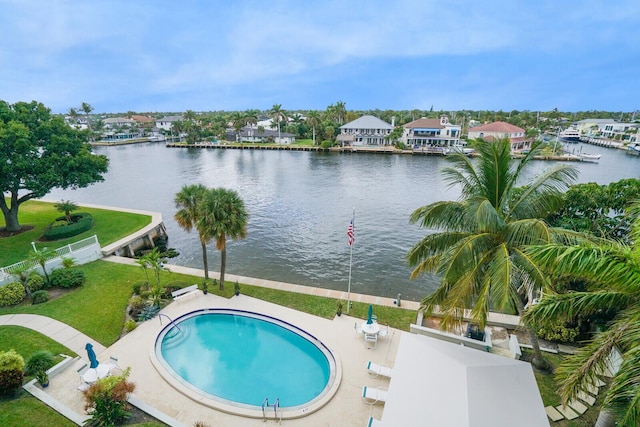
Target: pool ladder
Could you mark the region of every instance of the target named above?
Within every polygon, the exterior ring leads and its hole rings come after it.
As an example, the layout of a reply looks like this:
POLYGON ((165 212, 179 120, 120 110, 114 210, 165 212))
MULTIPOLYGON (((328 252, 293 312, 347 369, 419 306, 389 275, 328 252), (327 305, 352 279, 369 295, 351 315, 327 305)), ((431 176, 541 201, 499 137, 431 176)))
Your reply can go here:
POLYGON ((162 326, 162 316, 166 317, 173 326, 177 328, 178 331, 183 332, 180 328, 168 315, 161 313, 160 314, 159 312, 158 317, 162 326))
POLYGON ((280 415, 278 414, 279 402, 279 398, 276 398, 274 403, 270 406, 268 397, 265 397, 265 398, 262 405, 263 419, 263 423, 267 421, 267 409, 273 407, 274 411, 274 420, 276 420, 281 425, 282 415, 280 411, 280 415))

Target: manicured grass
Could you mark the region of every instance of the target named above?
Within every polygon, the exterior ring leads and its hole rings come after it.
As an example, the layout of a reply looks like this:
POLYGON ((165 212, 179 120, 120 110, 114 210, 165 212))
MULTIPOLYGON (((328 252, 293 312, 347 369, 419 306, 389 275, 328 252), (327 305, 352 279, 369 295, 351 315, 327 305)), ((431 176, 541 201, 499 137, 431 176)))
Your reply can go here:
POLYGON ((61 344, 33 330, 19 326, 2 326, 0 329, 0 350, 5 351, 10 349, 14 349, 18 353, 27 361, 32 354, 39 350, 47 350, 54 355, 61 354, 65 354, 73 357, 77 356, 75 353, 61 344))
POLYGON ((45 426, 66 427, 76 427, 76 424, 72 422, 27 393, 21 389, 17 398, 0 399, 0 425, 4 426, 21 427, 45 426))
MULTIPOLYGON (((105 246, 118 240, 140 229, 149 224, 151 220, 151 216, 114 211, 81 207, 77 212, 88 212, 94 217, 94 225, 90 230, 70 238, 47 242, 39 242, 45 228, 62 214, 56 210, 53 203, 44 202, 31 200, 22 204, 19 211, 19 221, 21 226, 32 225, 33 229, 11 237, 0 238, 0 266, 6 266, 24 260, 32 250, 31 242, 35 242, 38 249, 46 247, 53 249, 78 241, 97 234, 101 246, 105 246)), ((4 216, 0 215, 0 228, 5 226, 4 216)))

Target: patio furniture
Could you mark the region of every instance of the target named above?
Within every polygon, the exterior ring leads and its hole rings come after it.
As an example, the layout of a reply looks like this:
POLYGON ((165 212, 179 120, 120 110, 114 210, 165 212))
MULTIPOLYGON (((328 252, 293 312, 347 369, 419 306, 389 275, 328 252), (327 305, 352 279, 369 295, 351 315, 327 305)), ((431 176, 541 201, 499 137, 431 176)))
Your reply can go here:
POLYGON ((107 364, 100 364, 95 368, 90 368, 86 370, 82 376, 83 380, 87 383, 90 384, 102 378, 109 376, 110 369, 107 364))
POLYGON ((83 376, 89 368, 88 367, 86 363, 81 366, 81 367, 77 369, 78 377, 79 375, 79 380, 77 388, 77 390, 82 392, 89 388, 91 386, 84 380, 83 376))
POLYGON ((374 377, 382 376, 386 377, 391 378, 393 371, 393 369, 389 367, 383 365, 379 365, 369 360, 367 364, 367 369, 370 375, 374 377))
POLYGON ((373 335, 373 334, 377 335, 380 331, 380 329, 381 329, 379 324, 374 322, 375 323, 368 324, 366 323, 362 324, 361 328, 364 333, 373 335))
POLYGON ((120 371, 122 371, 118 364, 118 359, 115 355, 110 355, 109 361, 105 364, 109 369, 110 374, 112 372, 116 369, 120 371))
POLYGON ((384 328, 380 327, 378 334, 379 337, 384 337, 388 335, 389 331, 389 325, 386 325, 386 328, 384 328))
POLYGON ((354 329, 357 334, 362 334, 362 332, 363 332, 361 327, 359 326, 357 322, 355 322, 354 325, 354 329))
POLYGON ((364 386, 362 396, 364 402, 368 404, 385 403, 387 396, 387 390, 379 388, 375 388, 364 386))
POLYGON ((370 348, 369 345, 369 343, 372 343, 374 345, 371 348, 376 348, 377 344, 377 334, 373 334, 365 333, 364 337, 365 347, 366 348, 370 348))
POLYGON ((172 292, 171 294, 173 298, 174 301, 189 295, 192 295, 198 292, 198 286, 199 285, 196 284, 189 286, 172 292))

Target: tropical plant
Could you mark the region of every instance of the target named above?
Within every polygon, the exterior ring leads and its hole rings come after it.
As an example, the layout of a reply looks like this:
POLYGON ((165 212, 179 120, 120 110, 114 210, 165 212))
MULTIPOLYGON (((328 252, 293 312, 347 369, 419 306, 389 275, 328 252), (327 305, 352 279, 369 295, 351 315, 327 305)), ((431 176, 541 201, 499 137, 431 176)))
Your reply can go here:
POLYGON ((107 377, 100 379, 91 385, 88 389, 83 392, 85 399, 85 409, 91 416, 88 425, 98 427, 108 427, 122 424, 130 415, 128 408, 127 400, 129 396, 135 389, 135 384, 126 380, 130 373, 130 368, 126 368, 121 375, 107 377))
POLYGON ((224 282, 226 263, 227 238, 234 240, 245 239, 247 232, 248 213, 245 208, 243 201, 235 191, 222 188, 217 188, 207 191, 201 205, 200 215, 197 221, 197 227, 206 235, 216 240, 216 248, 221 252, 220 285, 220 289, 224 289, 224 282))
MULTIPOLYGON (((0 307, 5 306, 9 306, 16 305, 23 301, 27 294, 26 289, 29 289, 25 285, 19 282, 12 282, 7 284, 0 287, 0 307)), ((30 297, 33 294, 29 294, 30 297)))
POLYGON ((314 111, 309 111, 307 114, 306 123, 310 126, 312 127, 312 135, 313 145, 316 145, 316 127, 320 125, 322 122, 320 112, 313 110, 314 111))
POLYGON ((94 109, 91 105, 85 102, 82 102, 80 109, 85 113, 85 115, 90 136, 90 140, 92 141, 94 140, 92 127, 91 123, 90 114, 94 109))
POLYGON ((630 246, 615 240, 605 240, 598 242, 583 242, 578 245, 569 246, 560 244, 536 245, 527 249, 527 254, 542 267, 556 274, 581 278, 587 282, 587 290, 562 293, 547 291, 540 302, 532 307, 525 315, 526 320, 545 325, 560 321, 571 321, 603 312, 613 311, 614 316, 603 332, 597 333, 587 345, 578 349, 574 355, 567 356, 555 374, 560 383, 559 393, 565 403, 572 399, 595 382, 598 377, 610 367, 612 352, 617 351, 621 357, 619 369, 615 373, 603 403, 603 411, 598 425, 607 425, 604 420, 611 421, 610 414, 617 418, 618 425, 631 426, 640 425, 640 200, 629 208, 628 212, 632 225, 630 246))
POLYGON ((50 282, 51 286, 62 288, 74 288, 79 286, 83 284, 85 280, 85 275, 84 271, 78 268, 61 268, 53 270, 51 274, 51 278, 50 282))
POLYGON ((41 385, 48 383, 48 379, 47 370, 53 366, 55 362, 53 355, 48 350, 40 350, 33 353, 27 361, 25 365, 25 373, 35 377, 41 385))
MULTIPOLYGON (((420 208, 412 213, 409 220, 433 231, 413 246, 406 258, 414 268, 411 275, 412 280, 424 273, 436 273, 440 279, 440 287, 421 301, 421 308, 427 316, 439 311, 443 316, 443 328, 460 325, 465 309, 469 309, 472 320, 484 329, 490 309, 522 314, 526 303, 532 301, 536 290, 546 284, 546 276, 523 252, 525 245, 550 242, 557 238, 574 237, 575 233, 549 227, 542 219, 557 206, 561 199, 561 191, 567 187, 567 182, 576 177, 576 169, 565 165, 559 165, 534 178, 524 189, 518 190, 516 186, 527 166, 539 150, 539 144, 535 144, 527 155, 517 163, 512 163, 509 140, 499 140, 494 143, 483 143, 477 148, 480 155, 476 162, 459 153, 447 157, 454 165, 442 171, 451 186, 460 185, 462 189, 460 201, 440 201, 420 208)), ((546 367, 535 333, 529 325, 524 325, 534 349, 534 366, 546 367)))
POLYGON ((156 246, 152 251, 148 252, 137 261, 141 266, 147 275, 147 269, 153 270, 155 282, 150 294, 151 301, 154 306, 159 307, 163 291, 160 285, 160 275, 163 268, 163 264, 165 259, 158 249, 156 246))
POLYGON ((281 104, 274 104, 269 112, 272 119, 277 124, 278 136, 279 142, 281 139, 281 128, 280 126, 281 122, 287 119, 286 112, 282 108, 281 104))
POLYGON ((175 213, 174 218, 179 226, 189 232, 195 227, 199 234, 202 251, 205 280, 208 280, 209 274, 206 245, 211 238, 206 229, 201 229, 198 225, 198 221, 200 217, 200 206, 204 198, 204 194, 209 190, 203 185, 197 184, 183 186, 180 191, 176 195, 174 199, 175 206, 179 210, 175 213))
POLYGON ((14 350, 11 349, 7 351, 0 351, 0 395, 7 395, 13 393, 22 385, 23 379, 23 371, 25 364, 23 357, 14 350))
POLYGON ((72 219, 71 212, 79 209, 78 205, 75 202, 62 200, 54 205, 55 209, 65 214, 66 220, 68 223, 72 223, 72 219))

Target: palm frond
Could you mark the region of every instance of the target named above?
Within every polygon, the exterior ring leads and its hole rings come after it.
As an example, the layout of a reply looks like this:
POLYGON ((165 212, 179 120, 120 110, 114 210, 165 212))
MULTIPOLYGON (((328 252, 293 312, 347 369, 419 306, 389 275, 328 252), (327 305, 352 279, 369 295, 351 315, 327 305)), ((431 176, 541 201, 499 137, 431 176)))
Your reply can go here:
POLYGON ((441 201, 416 209, 410 216, 410 223, 415 224, 415 223, 424 228, 428 228, 448 230, 465 230, 468 226, 463 217, 463 211, 464 205, 459 202, 449 201, 441 201))

